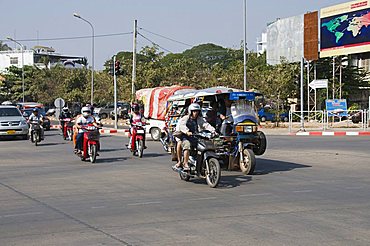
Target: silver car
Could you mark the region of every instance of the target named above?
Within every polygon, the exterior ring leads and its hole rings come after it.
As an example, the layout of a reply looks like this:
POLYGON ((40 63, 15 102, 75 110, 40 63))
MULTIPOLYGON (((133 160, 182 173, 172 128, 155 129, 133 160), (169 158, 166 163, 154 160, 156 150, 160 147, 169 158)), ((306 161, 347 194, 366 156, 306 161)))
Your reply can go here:
POLYGON ((20 111, 15 106, 1 105, 0 106, 0 137, 3 136, 22 136, 23 139, 27 139, 28 131, 29 127, 26 120, 22 115, 20 111))

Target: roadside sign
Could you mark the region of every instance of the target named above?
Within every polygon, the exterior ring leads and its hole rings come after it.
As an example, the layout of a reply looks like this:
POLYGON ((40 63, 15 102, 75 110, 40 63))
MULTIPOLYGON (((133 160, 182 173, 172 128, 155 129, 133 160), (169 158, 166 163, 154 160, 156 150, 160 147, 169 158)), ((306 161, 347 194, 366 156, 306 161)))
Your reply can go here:
POLYGON ((327 88, 328 86, 328 80, 326 79, 322 79, 324 80, 313 80, 309 85, 312 89, 316 89, 327 88))
POLYGON ((57 98, 56 100, 55 98, 54 105, 55 107, 60 108, 64 107, 65 103, 65 101, 61 98, 57 98))
POLYGON ((348 116, 347 107, 347 103, 346 99, 335 99, 333 100, 326 100, 326 109, 328 112, 328 116, 340 116, 338 117, 348 116))
POLYGON ((255 93, 253 92, 232 92, 231 94, 230 92, 229 99, 232 100, 239 100, 240 98, 244 98, 249 101, 254 101, 255 99, 255 93))

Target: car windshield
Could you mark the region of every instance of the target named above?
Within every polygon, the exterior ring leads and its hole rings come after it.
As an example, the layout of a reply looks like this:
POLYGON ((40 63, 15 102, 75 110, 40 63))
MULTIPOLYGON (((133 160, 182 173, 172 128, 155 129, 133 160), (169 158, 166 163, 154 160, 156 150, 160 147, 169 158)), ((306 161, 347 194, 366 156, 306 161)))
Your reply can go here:
POLYGON ((21 115, 18 109, 16 108, 0 108, 0 117, 13 116, 21 116, 21 115))

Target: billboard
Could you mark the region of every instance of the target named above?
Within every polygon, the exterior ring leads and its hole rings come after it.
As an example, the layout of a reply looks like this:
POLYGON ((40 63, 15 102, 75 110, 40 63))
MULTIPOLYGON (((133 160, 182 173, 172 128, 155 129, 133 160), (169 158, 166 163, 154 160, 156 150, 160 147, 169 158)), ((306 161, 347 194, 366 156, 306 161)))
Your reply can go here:
POLYGON ((279 19, 267 27, 267 50, 266 48, 267 63, 271 65, 275 65, 279 64, 284 60, 287 62, 299 62, 303 56, 304 26, 304 15, 295 16, 283 19, 279 19))
POLYGON ((304 15, 304 58, 309 61, 314 61, 318 60, 319 52, 319 44, 318 23, 318 11, 308 13, 304 15))
POLYGON ((322 9, 321 8, 320 15, 320 58, 327 57, 345 55, 357 53, 370 52, 370 1, 366 0, 362 0, 360 1, 354 1, 341 4, 322 9))

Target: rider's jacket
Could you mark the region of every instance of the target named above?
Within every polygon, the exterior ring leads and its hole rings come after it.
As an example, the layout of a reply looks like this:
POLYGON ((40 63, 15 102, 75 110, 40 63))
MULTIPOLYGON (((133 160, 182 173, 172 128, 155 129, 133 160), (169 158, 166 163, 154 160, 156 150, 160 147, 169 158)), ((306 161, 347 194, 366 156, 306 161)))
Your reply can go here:
MULTIPOLYGON (((215 132, 215 128, 213 127, 201 117, 199 117, 201 116, 197 117, 196 121, 198 129, 197 128, 198 132, 205 130, 207 130, 213 133, 215 132)), ((190 131, 188 123, 190 117, 188 114, 180 119, 178 123, 179 129, 181 132, 185 134, 190 131)))
POLYGON ((142 122, 142 118, 143 118, 141 114, 140 113, 138 114, 133 113, 130 117, 130 125, 135 124, 141 122, 142 122))
MULTIPOLYGON (((76 124, 82 126, 88 126, 86 125, 91 124, 95 122, 94 118, 91 116, 89 116, 86 118, 81 115, 76 121, 76 124)), ((79 129, 78 133, 82 133, 86 131, 85 129, 79 129)))
POLYGON ((72 114, 69 112, 64 113, 66 112, 62 112, 59 117, 59 119, 72 118, 72 114))
POLYGON ((36 123, 41 124, 41 120, 43 119, 43 116, 40 114, 36 116, 37 115, 31 114, 29 117, 29 122, 38 122, 36 123))

